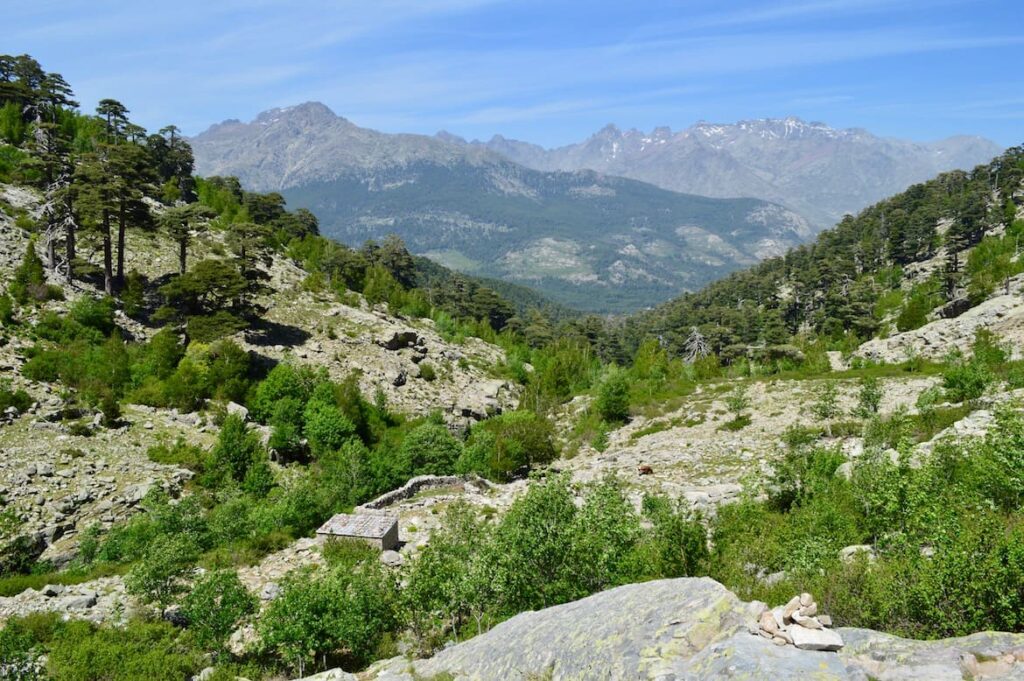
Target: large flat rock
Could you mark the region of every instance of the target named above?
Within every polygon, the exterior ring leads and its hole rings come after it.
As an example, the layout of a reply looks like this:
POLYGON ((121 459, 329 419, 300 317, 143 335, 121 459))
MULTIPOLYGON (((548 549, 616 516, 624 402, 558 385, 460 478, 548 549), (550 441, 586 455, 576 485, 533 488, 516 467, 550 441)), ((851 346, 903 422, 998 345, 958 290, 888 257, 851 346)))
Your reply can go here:
POLYGON ((985 633, 938 641, 915 641, 863 629, 837 629, 826 633, 841 637, 845 645, 838 653, 777 645, 749 631, 765 605, 743 602, 720 584, 706 577, 655 581, 611 589, 579 601, 519 615, 470 640, 445 649, 425 661, 396 658, 376 664, 358 678, 379 681, 411 681, 434 678, 482 681, 504 681, 508 679, 546 679, 553 681, 614 680, 700 681, 712 679, 854 681, 1024 680, 1024 634, 985 633))
POLYGON ((487 634, 443 651, 415 669, 421 676, 449 672, 460 678, 484 680, 522 678, 550 673, 552 678, 665 678, 696 653, 725 633, 739 629, 747 618, 744 604, 719 583, 706 579, 667 580, 628 585, 577 601, 537 612, 523 613, 503 623, 487 634))
POLYGON ((867 629, 842 628, 837 630, 846 644, 840 655, 849 668, 862 671, 867 678, 883 681, 939 681, 969 679, 992 679, 1024 681, 1024 635, 996 632, 982 632, 959 638, 925 641, 906 639, 867 629))

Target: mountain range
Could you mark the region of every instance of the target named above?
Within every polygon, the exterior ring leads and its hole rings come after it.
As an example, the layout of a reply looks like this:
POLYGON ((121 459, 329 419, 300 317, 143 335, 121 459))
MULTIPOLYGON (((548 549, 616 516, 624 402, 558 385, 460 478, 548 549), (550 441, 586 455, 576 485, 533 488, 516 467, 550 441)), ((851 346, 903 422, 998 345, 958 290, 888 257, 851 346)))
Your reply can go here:
POLYGON ((646 183, 590 171, 540 171, 517 164, 488 149, 429 136, 387 134, 358 127, 318 103, 267 111, 251 122, 226 121, 192 139, 199 173, 206 175, 236 175, 248 188, 280 191, 292 207, 308 207, 320 218, 322 233, 353 245, 396 232, 413 251, 464 272, 528 284, 560 303, 595 312, 622 312, 652 305, 805 241, 814 232, 804 218, 780 205, 752 198, 719 199, 672 192, 646 183))
POLYGON ((582 142, 551 149, 497 135, 486 142, 467 142, 444 131, 437 135, 444 140, 495 152, 527 167, 548 171, 588 169, 643 181, 669 190, 715 197, 753 197, 780 203, 800 213, 818 229, 827 228, 844 216, 944 171, 959 168, 967 169, 988 161, 1002 150, 997 144, 981 137, 957 136, 926 144, 876 136, 863 129, 839 129, 793 117, 783 119, 758 119, 729 124, 700 122, 679 132, 663 126, 647 132, 608 125, 582 142))
POLYGON ((530 285, 557 302, 593 312, 623 312, 651 306, 806 241, 838 216, 935 174, 937 168, 969 167, 992 156, 999 148, 983 139, 962 137, 928 145, 879 138, 858 130, 838 130, 793 119, 756 121, 726 126, 699 124, 678 134, 662 127, 649 134, 607 127, 582 143, 552 150, 495 136, 488 142, 468 142, 453 135, 388 134, 357 126, 318 102, 264 111, 249 123, 227 120, 192 138, 197 170, 204 175, 235 175, 249 189, 281 192, 292 207, 307 207, 320 217, 322 233, 354 245, 396 232, 413 251, 460 271, 530 285))

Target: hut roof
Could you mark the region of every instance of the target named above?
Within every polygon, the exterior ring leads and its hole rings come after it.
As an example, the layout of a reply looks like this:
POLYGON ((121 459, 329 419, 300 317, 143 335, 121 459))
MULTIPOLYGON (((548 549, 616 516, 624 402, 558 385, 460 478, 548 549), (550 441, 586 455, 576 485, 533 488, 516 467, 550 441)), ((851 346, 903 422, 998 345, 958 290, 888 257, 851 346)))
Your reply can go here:
POLYGON ((366 538, 381 538, 396 524, 398 519, 393 516, 382 514, 351 514, 339 513, 328 520, 317 530, 317 534, 340 536, 348 536, 366 538))

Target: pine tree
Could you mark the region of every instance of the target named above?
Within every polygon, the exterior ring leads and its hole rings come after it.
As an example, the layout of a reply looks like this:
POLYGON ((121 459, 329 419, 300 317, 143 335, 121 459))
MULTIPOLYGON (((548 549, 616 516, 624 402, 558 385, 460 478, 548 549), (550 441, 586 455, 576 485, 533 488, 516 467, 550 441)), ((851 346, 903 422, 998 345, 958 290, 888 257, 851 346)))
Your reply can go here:
POLYGON ((102 145, 101 150, 84 155, 75 169, 75 182, 79 186, 78 197, 78 207, 81 214, 87 217, 91 226, 99 230, 103 248, 104 291, 109 295, 114 294, 114 284, 112 260, 111 222, 118 205, 118 192, 117 179, 110 167, 108 145, 102 145))
POLYGON ((149 210, 142 200, 145 194, 145 190, 155 178, 149 157, 143 148, 132 142, 123 143, 109 146, 106 150, 109 160, 108 170, 113 173, 112 179, 116 194, 118 223, 115 286, 119 289, 124 285, 124 268, 126 249, 126 231, 130 221, 136 224, 149 222, 149 210))
POLYGON ((126 128, 129 123, 127 116, 129 111, 123 104, 116 100, 107 98, 100 101, 96 109, 97 115, 104 119, 106 140, 109 144, 125 139, 126 128))
POLYGON ((191 232, 201 227, 205 221, 216 217, 216 212, 200 203, 175 206, 164 212, 160 219, 160 225, 167 230, 169 235, 178 245, 179 274, 185 274, 187 267, 187 249, 191 239, 191 232))

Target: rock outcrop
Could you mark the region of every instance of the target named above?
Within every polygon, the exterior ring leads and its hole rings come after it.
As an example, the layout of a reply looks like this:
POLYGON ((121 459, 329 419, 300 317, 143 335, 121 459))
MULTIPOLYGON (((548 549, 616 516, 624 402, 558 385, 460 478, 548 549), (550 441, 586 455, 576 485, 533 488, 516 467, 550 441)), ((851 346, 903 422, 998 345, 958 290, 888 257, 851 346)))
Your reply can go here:
POLYGON ((917 329, 866 342, 857 349, 855 355, 869 360, 894 363, 902 362, 912 356, 920 356, 939 360, 953 350, 968 351, 977 329, 988 329, 1010 343, 1014 347, 1019 348, 1024 338, 1024 298, 1020 297, 1024 289, 1024 276, 1018 275, 1010 279, 1009 293, 994 296, 952 318, 939 318, 917 329))
MULTIPOLYGON (((518 615, 484 634, 445 649, 426 660, 392 659, 376 664, 358 678, 382 681, 408 681, 425 678, 448 678, 480 681, 540 678, 557 680, 602 679, 653 679, 677 681, 707 679, 786 679, 855 680, 1024 679, 1024 635, 987 633, 939 641, 913 641, 863 629, 835 629, 845 644, 838 652, 780 645, 759 634, 761 614, 773 615, 762 602, 745 603, 720 584, 708 578, 687 578, 626 585, 571 603, 518 615)), ((812 600, 803 596, 791 610, 790 615, 816 610, 812 600)), ((309 677, 308 681, 352 678, 339 671, 309 677)), ((812 635, 830 630, 796 626, 812 635)))

